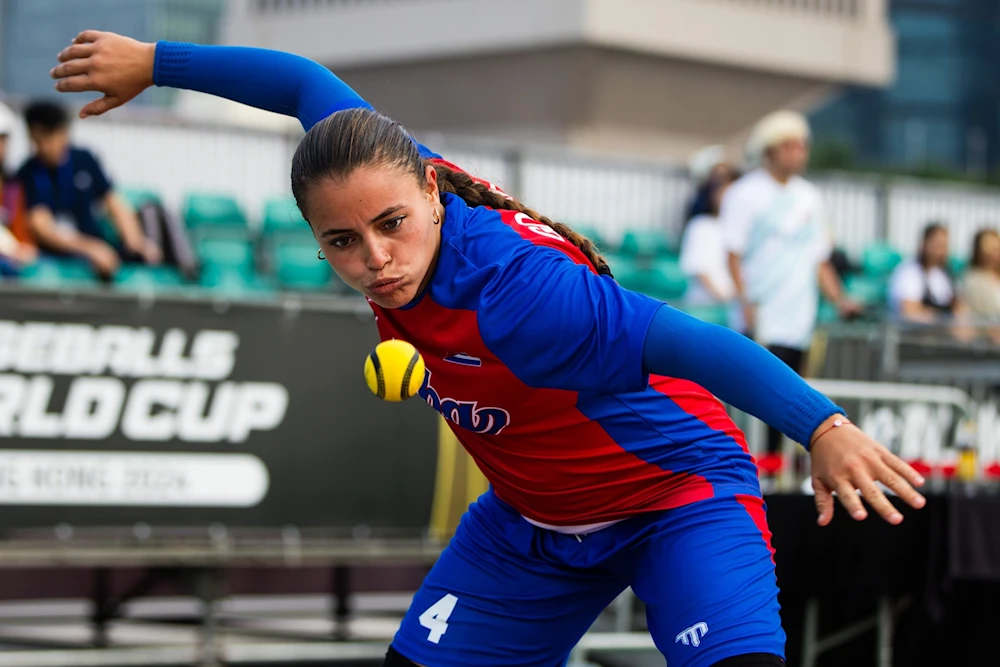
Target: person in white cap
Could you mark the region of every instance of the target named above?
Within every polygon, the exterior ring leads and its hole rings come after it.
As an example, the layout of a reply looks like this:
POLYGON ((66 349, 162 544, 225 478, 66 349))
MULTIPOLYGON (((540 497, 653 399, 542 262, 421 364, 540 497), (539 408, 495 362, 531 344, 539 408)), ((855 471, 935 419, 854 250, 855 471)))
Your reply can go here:
MULTIPOLYGON (((846 298, 839 278, 829 261, 832 249, 819 190, 800 176, 808 164, 810 132, 806 119, 796 111, 777 111, 763 118, 754 128, 748 144, 749 157, 760 165, 735 183, 723 198, 720 215, 737 301, 731 313, 731 326, 754 338, 800 374, 807 358, 817 316, 820 287, 844 317, 858 314, 858 305, 846 298)), ((768 454, 776 455, 781 445, 781 434, 775 431, 768 436, 768 454)))
POLYGON ((23 192, 19 183, 5 172, 4 168, 8 138, 14 131, 17 121, 13 112, 5 105, 0 102, 0 275, 7 276, 17 275, 23 266, 34 261, 37 256, 37 251, 30 239, 27 222, 23 192))

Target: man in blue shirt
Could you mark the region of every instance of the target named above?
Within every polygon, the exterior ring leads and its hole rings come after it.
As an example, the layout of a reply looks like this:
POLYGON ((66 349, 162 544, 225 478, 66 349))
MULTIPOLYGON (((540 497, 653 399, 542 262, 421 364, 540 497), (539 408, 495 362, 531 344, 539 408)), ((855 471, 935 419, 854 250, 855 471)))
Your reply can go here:
POLYGON ((161 251, 144 233, 134 213, 114 191, 111 183, 93 153, 70 145, 68 114, 61 106, 47 102, 36 102, 25 109, 25 118, 35 154, 24 163, 17 174, 24 187, 31 230, 41 250, 52 255, 80 257, 88 261, 102 278, 108 279, 115 274, 122 260, 154 264, 160 261, 161 251), (103 205, 121 241, 117 248, 103 237, 95 212, 95 206, 103 205))

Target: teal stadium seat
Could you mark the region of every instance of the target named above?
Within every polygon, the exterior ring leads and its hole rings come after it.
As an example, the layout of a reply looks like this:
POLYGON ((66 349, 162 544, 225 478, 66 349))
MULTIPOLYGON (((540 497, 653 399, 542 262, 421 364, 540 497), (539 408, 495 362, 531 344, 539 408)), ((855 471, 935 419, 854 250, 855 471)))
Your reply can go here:
POLYGON ((46 289, 71 288, 86 288, 96 286, 99 282, 98 277, 89 264, 85 260, 71 259, 43 258, 31 265, 24 267, 19 277, 19 282, 34 287, 46 289))
POLYGON ((684 305, 682 308, 686 313, 698 319, 706 322, 723 326, 728 326, 728 308, 724 305, 710 305, 694 306, 684 305))
POLYGON ((262 219, 262 236, 272 238, 290 236, 307 236, 312 239, 311 230, 291 197, 273 197, 265 201, 262 219))
POLYGON ((252 275, 255 269, 255 261, 253 245, 249 240, 210 237, 202 239, 196 243, 196 252, 203 267, 214 266, 232 268, 252 275))
POLYGON ((633 291, 639 292, 663 301, 673 301, 682 298, 687 289, 687 278, 681 270, 679 264, 676 260, 665 260, 649 263, 633 262, 629 265, 619 261, 619 268, 613 271, 616 279, 621 286, 633 291))
POLYGON ((274 273, 279 285, 286 289, 308 291, 337 291, 331 281, 332 271, 328 263, 317 259, 315 242, 298 242, 288 241, 277 244, 273 250, 274 273))
POLYGON ((849 275, 844 282, 845 291, 848 297, 868 307, 881 307, 887 304, 888 290, 888 284, 887 277, 872 277, 865 275, 849 275))
POLYGON ((212 238, 249 239, 251 236, 246 217, 239 205, 233 197, 221 194, 203 193, 190 193, 185 199, 183 210, 183 219, 193 239, 212 238))
POLYGON ((184 289, 185 282, 179 271, 172 267, 162 266, 155 266, 127 265, 122 267, 116 276, 114 282, 116 289, 126 292, 139 292, 148 293, 175 292, 184 289))
POLYGON ((952 275, 957 279, 961 279, 967 271, 969 262, 967 259, 953 256, 949 258, 948 264, 948 268, 952 275))
POLYGON ((866 248, 863 253, 862 260, 863 273, 867 276, 873 278, 883 278, 889 276, 902 259, 902 255, 895 248, 883 243, 876 243, 866 248))
POLYGON ((161 203, 162 199, 158 193, 149 189, 129 187, 122 187, 117 190, 122 197, 133 209, 137 209, 148 202, 161 203))
POLYGON ((623 255, 629 256, 658 257, 668 257, 675 254, 676 248, 666 232, 658 230, 632 230, 624 233, 619 251, 623 255))
POLYGON ((215 296, 238 299, 273 299, 276 295, 276 291, 272 281, 237 266, 213 265, 204 265, 199 280, 199 286, 210 290, 215 296))

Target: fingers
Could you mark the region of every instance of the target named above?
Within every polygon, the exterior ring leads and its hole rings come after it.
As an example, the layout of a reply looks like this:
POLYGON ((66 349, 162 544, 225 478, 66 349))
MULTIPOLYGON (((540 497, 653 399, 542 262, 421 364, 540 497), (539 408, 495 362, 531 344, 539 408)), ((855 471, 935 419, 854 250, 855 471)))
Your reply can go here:
POLYGON ((923 482, 922 477, 907 464, 890 453, 884 460, 877 475, 877 479, 913 508, 919 509, 925 506, 927 500, 910 485, 914 483, 905 477, 907 470, 923 482))
POLYGON ((913 468, 908 464, 897 456, 886 450, 882 457, 885 464, 891 469, 902 476, 908 483, 914 487, 922 486, 925 482, 924 478, 913 468))
POLYGON ((818 513, 818 525, 825 526, 831 522, 834 514, 834 500, 830 489, 818 478, 813 478, 814 497, 816 506, 818 513))
POLYGON ((90 71, 91 61, 84 59, 75 59, 63 63, 57 66, 50 71, 50 76, 55 79, 63 79, 72 76, 86 74, 90 71))
POLYGON ((844 479, 838 482, 835 489, 841 503, 855 520, 864 520, 868 515, 860 498, 857 494, 854 484, 850 480, 844 479))
POLYGON ((86 105, 80 110, 79 115, 81 119, 93 116, 98 116, 122 105, 120 98, 106 96, 102 98, 91 102, 86 105))
POLYGON ((78 44, 91 43, 96 41, 106 33, 94 30, 86 30, 79 33, 73 40, 73 44, 78 44))
POLYGON ((62 78, 57 81, 55 86, 58 91, 63 92, 79 92, 96 91, 98 89, 88 74, 81 74, 79 75, 62 78))
POLYGON ((67 62, 72 60, 89 58, 96 50, 96 45, 92 43, 85 43, 81 44, 74 44, 64 49, 58 54, 57 59, 61 62, 67 62))
POLYGON ((867 475, 860 475, 854 480, 854 484, 861 492, 863 497, 871 507, 891 525, 897 525, 903 521, 903 517, 878 487, 872 478, 867 475))

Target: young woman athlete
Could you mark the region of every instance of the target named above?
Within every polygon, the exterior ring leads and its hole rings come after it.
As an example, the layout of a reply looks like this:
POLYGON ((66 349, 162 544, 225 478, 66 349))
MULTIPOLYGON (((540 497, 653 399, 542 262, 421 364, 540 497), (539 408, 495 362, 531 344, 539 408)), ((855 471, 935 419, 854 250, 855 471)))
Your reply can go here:
POLYGON ((384 665, 440 667, 559 666, 600 612, 628 585, 646 604, 650 633, 671 667, 782 666, 784 645, 767 524, 754 461, 716 396, 778 428, 810 449, 820 525, 834 516, 833 491, 856 520, 867 516, 858 492, 892 525, 903 519, 877 486, 879 480, 915 508, 925 501, 912 487, 924 483, 916 472, 844 419, 843 412, 764 349, 730 330, 700 322, 662 303, 619 287, 591 243, 560 223, 551 222, 486 182, 473 178, 414 140, 399 124, 377 112, 327 69, 296 56, 265 50, 170 43, 144 44, 110 33, 87 31, 62 53, 53 74, 60 92, 99 91, 106 95, 82 108, 81 116, 104 114, 154 84, 197 90, 298 117, 308 131, 292 159, 292 191, 327 260, 342 280, 369 298, 381 337, 408 339, 422 354, 428 367, 421 397, 445 416, 492 486, 472 507, 417 593, 386 656, 384 665))

